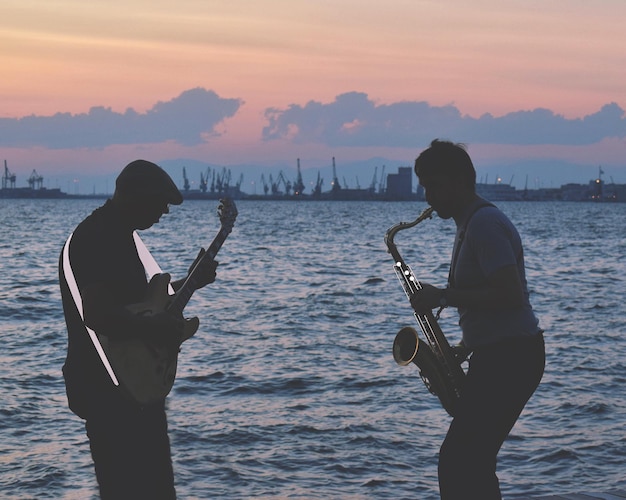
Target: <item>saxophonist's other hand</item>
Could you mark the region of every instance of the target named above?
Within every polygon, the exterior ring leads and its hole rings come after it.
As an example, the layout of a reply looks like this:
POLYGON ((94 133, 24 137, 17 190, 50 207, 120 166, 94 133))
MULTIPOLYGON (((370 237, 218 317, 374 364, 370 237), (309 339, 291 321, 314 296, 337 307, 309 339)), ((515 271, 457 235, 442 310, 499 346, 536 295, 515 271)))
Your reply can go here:
POLYGON ((414 293, 410 298, 411 304, 415 311, 422 313, 424 313, 436 308, 440 307, 440 303, 443 291, 443 290, 429 284, 422 283, 422 289, 414 293))

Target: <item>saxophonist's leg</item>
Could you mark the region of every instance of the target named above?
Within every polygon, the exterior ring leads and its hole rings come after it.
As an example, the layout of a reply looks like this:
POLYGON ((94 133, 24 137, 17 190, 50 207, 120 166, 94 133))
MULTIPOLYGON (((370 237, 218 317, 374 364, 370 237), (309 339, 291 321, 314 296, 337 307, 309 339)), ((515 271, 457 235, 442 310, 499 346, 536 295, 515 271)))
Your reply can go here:
POLYGON ((496 470, 497 455, 501 446, 518 418, 524 406, 538 385, 542 375, 545 357, 542 336, 537 336, 506 341, 476 349, 472 357, 463 393, 456 416, 453 420, 440 451, 439 462, 439 481, 442 500, 477 498, 484 500, 500 500, 501 496, 496 470))

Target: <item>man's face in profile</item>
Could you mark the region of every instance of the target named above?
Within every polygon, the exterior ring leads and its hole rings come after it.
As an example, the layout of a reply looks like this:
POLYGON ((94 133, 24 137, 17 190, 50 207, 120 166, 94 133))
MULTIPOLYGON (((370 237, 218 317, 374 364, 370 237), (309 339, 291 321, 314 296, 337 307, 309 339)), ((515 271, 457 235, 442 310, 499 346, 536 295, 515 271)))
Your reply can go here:
POLYGON ((137 229, 141 230, 146 229, 159 222, 161 215, 169 213, 169 205, 165 198, 157 195, 139 198, 134 202, 131 216, 133 221, 133 226, 137 229))
POLYGON ((448 219, 452 217, 459 211, 461 200, 465 198, 467 189, 461 181, 445 175, 431 175, 419 179, 420 185, 424 188, 426 201, 437 212, 438 216, 444 219, 448 219))

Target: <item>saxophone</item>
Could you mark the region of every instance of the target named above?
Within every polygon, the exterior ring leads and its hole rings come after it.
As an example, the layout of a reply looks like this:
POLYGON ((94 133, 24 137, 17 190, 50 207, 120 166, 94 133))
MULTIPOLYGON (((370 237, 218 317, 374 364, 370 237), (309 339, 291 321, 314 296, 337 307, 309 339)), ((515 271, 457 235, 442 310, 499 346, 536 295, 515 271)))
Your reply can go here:
MULTIPOLYGON (((397 333, 393 345, 393 355, 396 362, 401 366, 405 366, 413 362, 418 366, 421 378, 429 391, 438 397, 443 407, 450 415, 454 416, 456 404, 460 395, 465 375, 461 364, 465 359, 462 353, 456 354, 450 346, 437 322, 438 314, 436 318, 432 312, 418 312, 414 310, 414 315, 426 341, 420 339, 416 330, 411 327, 404 327, 397 333)), ((422 286, 415 277, 412 271, 402 258, 393 240, 398 231, 413 227, 428 218, 432 218, 433 208, 428 206, 413 222, 401 222, 391 227, 385 235, 385 242, 391 255, 394 259, 394 270, 409 300, 422 286)))

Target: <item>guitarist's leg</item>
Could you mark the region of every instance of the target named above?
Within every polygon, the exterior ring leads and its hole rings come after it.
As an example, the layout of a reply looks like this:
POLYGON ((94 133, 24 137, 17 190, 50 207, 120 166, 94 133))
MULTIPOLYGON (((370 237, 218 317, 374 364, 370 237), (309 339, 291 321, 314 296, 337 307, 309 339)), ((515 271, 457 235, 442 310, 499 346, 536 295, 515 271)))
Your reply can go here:
POLYGON ((162 404, 148 408, 141 409, 124 404, 116 408, 109 407, 88 419, 86 426, 102 499, 175 499, 174 483, 165 411, 162 404))

